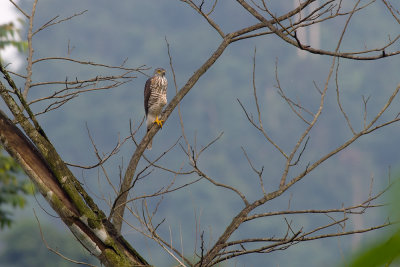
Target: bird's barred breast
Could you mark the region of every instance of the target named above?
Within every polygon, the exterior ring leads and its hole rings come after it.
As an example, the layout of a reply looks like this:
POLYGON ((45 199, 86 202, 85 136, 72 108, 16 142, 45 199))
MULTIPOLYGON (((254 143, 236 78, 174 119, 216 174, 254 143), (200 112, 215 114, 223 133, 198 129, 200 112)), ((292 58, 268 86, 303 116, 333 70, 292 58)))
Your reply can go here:
POLYGON ((149 99, 148 103, 149 111, 150 109, 152 113, 160 113, 162 108, 166 105, 167 101, 166 96, 165 94, 156 92, 152 92, 149 99))

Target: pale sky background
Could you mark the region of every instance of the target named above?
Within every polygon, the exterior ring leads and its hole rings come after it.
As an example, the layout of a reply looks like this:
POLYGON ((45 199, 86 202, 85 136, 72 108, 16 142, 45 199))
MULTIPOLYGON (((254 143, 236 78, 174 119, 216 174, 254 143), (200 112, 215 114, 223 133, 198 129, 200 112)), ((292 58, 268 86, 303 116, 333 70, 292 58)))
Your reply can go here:
MULTIPOLYGON (((7 0, 0 0, 0 24, 6 24, 4 23, 14 22, 15 24, 19 26, 19 24, 17 20, 18 17, 20 17, 15 7, 7 0)), ((9 46, 10 47, 6 47, 6 49, 1 52, 1 54, 5 62, 10 63, 8 62, 12 62, 12 64, 8 66, 11 70, 16 70, 21 67, 23 62, 23 58, 18 53, 17 49, 13 47, 9 46)), ((17 3, 20 1, 14 1, 17 3)))

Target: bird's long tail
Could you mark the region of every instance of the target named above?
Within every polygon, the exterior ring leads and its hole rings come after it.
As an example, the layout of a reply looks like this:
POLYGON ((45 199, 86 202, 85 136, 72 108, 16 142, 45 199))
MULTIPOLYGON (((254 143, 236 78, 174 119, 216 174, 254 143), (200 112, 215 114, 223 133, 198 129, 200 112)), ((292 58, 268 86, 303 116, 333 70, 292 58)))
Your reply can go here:
MULTIPOLYGON (((149 131, 153 123, 154 119, 151 115, 152 114, 146 114, 146 120, 147 132, 149 131)), ((153 149, 152 148, 152 140, 151 139, 148 145, 147 148, 149 150, 153 149)))
MULTIPOLYGON (((152 149, 152 139, 151 139, 147 146, 147 149, 150 150, 152 149)), ((146 130, 149 131, 149 129, 146 130)))
POLYGON ((147 146, 147 149, 150 150, 152 149, 152 139, 147 146))

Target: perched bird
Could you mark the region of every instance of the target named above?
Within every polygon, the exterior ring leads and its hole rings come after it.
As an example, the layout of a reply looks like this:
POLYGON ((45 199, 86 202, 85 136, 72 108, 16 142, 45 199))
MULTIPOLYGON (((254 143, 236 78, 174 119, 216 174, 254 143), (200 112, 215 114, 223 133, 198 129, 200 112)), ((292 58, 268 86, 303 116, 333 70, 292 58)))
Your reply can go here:
MULTIPOLYGON (((167 87, 168 83, 165 76, 166 70, 162 68, 156 68, 153 76, 149 78, 146 82, 144 90, 144 106, 146 117, 147 132, 151 128, 154 123, 162 127, 164 121, 159 119, 158 115, 160 115, 163 108, 167 102, 167 87)), ((146 148, 151 150, 152 146, 152 139, 146 148)))

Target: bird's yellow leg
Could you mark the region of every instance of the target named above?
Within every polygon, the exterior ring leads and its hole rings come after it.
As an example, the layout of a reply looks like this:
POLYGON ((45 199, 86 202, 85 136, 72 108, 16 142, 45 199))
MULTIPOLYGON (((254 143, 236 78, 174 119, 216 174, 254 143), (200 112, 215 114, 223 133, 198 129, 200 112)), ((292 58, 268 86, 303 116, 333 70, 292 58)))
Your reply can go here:
POLYGON ((154 122, 159 126, 160 126, 162 129, 163 125, 164 120, 161 120, 157 117, 159 116, 156 116, 156 120, 154 122))

